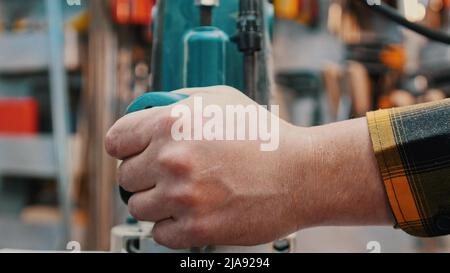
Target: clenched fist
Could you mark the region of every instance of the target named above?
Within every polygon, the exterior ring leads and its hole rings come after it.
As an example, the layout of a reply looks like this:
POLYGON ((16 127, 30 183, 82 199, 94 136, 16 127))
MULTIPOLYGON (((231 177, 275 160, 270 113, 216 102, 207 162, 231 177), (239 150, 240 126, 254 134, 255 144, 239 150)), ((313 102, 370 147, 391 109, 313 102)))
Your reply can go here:
POLYGON ((119 120, 109 131, 106 138, 106 150, 112 156, 122 161, 118 171, 118 182, 125 190, 134 193, 128 204, 129 211, 137 220, 154 222, 153 235, 156 242, 174 249, 196 247, 208 245, 255 245, 269 242, 300 229, 320 225, 379 224, 389 223, 391 217, 388 211, 385 198, 364 119, 310 129, 296 127, 278 119, 237 90, 222 86, 180 90, 174 92, 189 95, 187 99, 166 107, 158 107, 130 114, 119 120), (238 116, 231 124, 228 113, 232 106, 241 106, 233 109, 257 109, 257 115, 238 116), (277 144, 270 149, 262 149, 269 139, 264 131, 277 135, 277 144), (198 110, 204 110, 200 116, 198 110), (197 109, 201 103, 202 109, 197 109))
POLYGON ((228 87, 212 87, 208 88, 174 91, 190 95, 190 97, 176 104, 165 107, 158 107, 127 115, 116 123, 110 130, 106 138, 106 148, 109 154, 122 161, 118 171, 118 182, 125 190, 135 193, 129 202, 129 211, 137 220, 156 222, 153 232, 154 238, 158 243, 173 248, 184 248, 208 245, 251 245, 268 242, 295 231, 303 224, 299 212, 302 192, 301 179, 302 170, 308 166, 302 161, 299 153, 307 154, 309 137, 307 133, 284 122, 279 122, 278 118, 268 113, 261 114, 260 111, 267 111, 238 91, 228 87), (196 131, 207 125, 209 119, 194 116, 195 101, 200 98, 206 113, 208 105, 213 105, 222 110, 224 122, 228 106, 240 105, 246 107, 250 105, 259 110, 257 118, 265 118, 269 127, 278 127, 266 132, 279 133, 279 144, 271 151, 262 151, 261 147, 266 141, 256 137, 251 138, 249 131, 255 121, 247 115, 248 122, 244 123, 245 128, 238 128, 238 115, 232 129, 230 123, 223 122, 223 137, 211 138, 196 140, 196 131), (192 109, 192 123, 177 127, 181 122, 174 114, 177 107, 182 106, 186 109, 192 109), (181 134, 187 129, 193 137, 189 140, 179 139, 173 132, 181 134), (238 139, 237 135, 240 130, 247 133, 245 138, 238 139), (237 138, 226 138, 227 130, 232 130, 233 135, 237 138), (196 122, 202 122, 201 126, 195 126, 196 122), (184 128, 192 124, 192 128, 184 128))

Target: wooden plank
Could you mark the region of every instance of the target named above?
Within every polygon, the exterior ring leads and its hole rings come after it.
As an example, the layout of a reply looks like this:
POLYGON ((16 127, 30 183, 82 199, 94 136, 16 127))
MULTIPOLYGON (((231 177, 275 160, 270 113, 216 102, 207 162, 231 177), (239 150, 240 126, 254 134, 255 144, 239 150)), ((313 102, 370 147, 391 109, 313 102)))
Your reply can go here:
POLYGON ((89 135, 87 157, 87 179, 89 183, 89 190, 88 205, 89 209, 88 234, 88 248, 98 250, 109 250, 110 233, 113 223, 113 208, 115 188, 115 179, 116 161, 107 155, 104 149, 104 138, 109 128, 117 118, 118 109, 117 86, 116 76, 117 70, 118 43, 117 37, 108 14, 104 7, 107 6, 105 0, 89 2, 89 7, 91 22, 89 32, 89 43, 88 56, 89 60, 86 102, 86 113, 88 120, 87 128, 89 135))

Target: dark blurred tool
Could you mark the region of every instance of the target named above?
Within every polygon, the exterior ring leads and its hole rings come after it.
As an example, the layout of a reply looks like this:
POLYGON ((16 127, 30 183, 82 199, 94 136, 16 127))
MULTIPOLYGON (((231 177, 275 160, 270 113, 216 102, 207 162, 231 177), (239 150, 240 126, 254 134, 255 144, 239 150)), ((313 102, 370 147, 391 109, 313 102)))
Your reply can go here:
POLYGON ((245 91, 248 96, 253 99, 256 99, 257 62, 257 52, 262 51, 262 45, 263 37, 261 25, 261 21, 260 6, 263 1, 253 0, 240 0, 238 23, 238 33, 234 38, 234 40, 237 44, 239 51, 243 52, 244 56, 244 63, 245 91))
POLYGON ((377 4, 370 3, 374 1, 363 0, 362 2, 371 10, 376 12, 380 14, 386 18, 397 23, 397 24, 401 25, 434 41, 439 42, 450 45, 450 36, 449 34, 431 29, 425 26, 414 23, 408 20, 402 16, 394 9, 381 2, 377 4))

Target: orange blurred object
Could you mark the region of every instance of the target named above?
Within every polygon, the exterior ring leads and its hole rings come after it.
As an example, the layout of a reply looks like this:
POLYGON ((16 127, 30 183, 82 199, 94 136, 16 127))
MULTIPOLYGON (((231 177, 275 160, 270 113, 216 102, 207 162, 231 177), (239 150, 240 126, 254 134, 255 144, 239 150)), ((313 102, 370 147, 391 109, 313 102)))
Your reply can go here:
POLYGON ((18 134, 33 135, 37 134, 38 130, 38 103, 32 98, 0 98, 0 134, 18 134))
POLYGON ((302 24, 310 25, 314 25, 317 21, 319 16, 319 4, 317 0, 275 0, 274 3, 276 16, 279 18, 296 21, 302 24))
POLYGON ((155 0, 112 0, 111 4, 113 17, 116 23, 121 24, 146 25, 150 25, 152 21, 152 9, 155 3, 155 0))
POLYGON ((127 24, 129 20, 130 14, 130 9, 129 0, 113 0, 111 5, 113 18, 114 19, 116 23, 123 24, 127 24))
POLYGON ((300 11, 300 1, 296 0, 274 0, 276 15, 281 18, 286 19, 292 20, 296 20, 299 15, 300 11))
POLYGON ((450 0, 441 0, 443 1, 443 5, 445 9, 450 9, 450 0))
POLYGON ((396 70, 402 70, 407 62, 407 58, 405 50, 402 45, 391 45, 384 49, 380 56, 382 63, 383 63, 390 68, 396 70))

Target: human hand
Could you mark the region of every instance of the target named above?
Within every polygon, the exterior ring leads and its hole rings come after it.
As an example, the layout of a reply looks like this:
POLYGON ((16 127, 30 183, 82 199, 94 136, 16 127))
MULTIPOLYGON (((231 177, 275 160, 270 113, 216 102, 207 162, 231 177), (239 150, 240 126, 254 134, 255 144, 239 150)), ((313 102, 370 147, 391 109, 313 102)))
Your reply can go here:
MULTIPOLYGON (((312 181, 308 178, 311 160, 309 147, 311 141, 308 129, 295 127, 267 113, 265 109, 259 108, 269 125, 279 124, 274 132, 279 134, 279 144, 274 151, 261 151, 262 139, 229 140, 175 140, 173 128, 178 119, 171 116, 173 108, 183 104, 194 111, 196 98, 201 98, 204 106, 212 105, 226 113, 227 106, 259 106, 237 90, 223 86, 214 87, 180 90, 175 92, 191 95, 187 100, 165 107, 158 107, 130 114, 119 120, 109 131, 106 138, 106 149, 110 155, 123 161, 118 169, 118 182, 125 190, 135 193, 129 201, 128 207, 131 214, 139 220, 154 222, 153 237, 159 243, 174 249, 214 245, 254 245, 269 242, 309 225, 306 208, 309 203, 301 201, 308 195, 307 183, 299 183, 303 180, 312 181)), ((201 117, 200 124, 205 125, 208 119, 201 117)), ((249 121, 244 129, 249 130, 249 121)), ((195 125, 191 134, 195 134, 195 125)), ((230 128, 224 126, 224 132, 230 128)))

